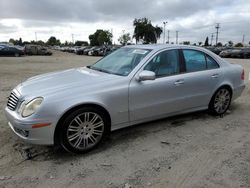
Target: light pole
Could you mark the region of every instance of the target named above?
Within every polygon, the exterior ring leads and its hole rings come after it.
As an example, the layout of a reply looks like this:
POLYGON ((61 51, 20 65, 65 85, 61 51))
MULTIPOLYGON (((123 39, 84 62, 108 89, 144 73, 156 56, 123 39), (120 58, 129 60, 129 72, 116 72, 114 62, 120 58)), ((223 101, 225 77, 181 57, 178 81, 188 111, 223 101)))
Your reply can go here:
POLYGON ((167 43, 169 44, 169 36, 170 30, 168 30, 168 39, 167 43))
POLYGON ((176 31, 176 44, 178 44, 178 32, 180 31, 176 31))
POLYGON ((163 30, 164 34, 163 39, 163 44, 165 44, 165 27, 168 22, 167 21, 165 22, 166 21, 163 22, 164 26, 164 32, 163 30))

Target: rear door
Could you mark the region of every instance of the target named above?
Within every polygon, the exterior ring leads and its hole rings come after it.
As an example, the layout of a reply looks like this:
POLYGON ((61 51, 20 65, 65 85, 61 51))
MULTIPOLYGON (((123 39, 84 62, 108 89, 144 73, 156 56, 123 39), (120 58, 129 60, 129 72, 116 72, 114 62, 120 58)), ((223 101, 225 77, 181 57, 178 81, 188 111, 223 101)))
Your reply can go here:
POLYGON ((183 77, 185 84, 183 84, 183 90, 185 93, 185 100, 183 104, 186 108, 193 108, 204 107, 208 105, 212 95, 214 91, 218 86, 223 76, 223 73, 219 67, 218 63, 214 59, 208 55, 201 51, 190 49, 183 49, 182 51, 183 59, 185 63, 185 74, 183 74, 183 77))

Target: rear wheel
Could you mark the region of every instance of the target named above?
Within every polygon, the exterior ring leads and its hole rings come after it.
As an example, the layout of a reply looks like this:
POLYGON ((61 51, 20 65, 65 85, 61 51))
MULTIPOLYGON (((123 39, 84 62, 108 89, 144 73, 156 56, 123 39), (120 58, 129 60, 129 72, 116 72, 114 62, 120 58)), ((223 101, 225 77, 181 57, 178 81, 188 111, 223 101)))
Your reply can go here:
POLYGON ((231 101, 232 95, 231 91, 226 87, 221 87, 223 88, 218 89, 213 96, 210 102, 209 107, 210 112, 215 115, 221 115, 225 113, 228 109, 230 105, 231 101))
POLYGON ((107 131, 106 129, 108 121, 107 120, 103 112, 101 111, 91 107, 87 107, 75 111, 68 116, 65 120, 63 124, 63 128, 61 136, 61 143, 64 148, 69 151, 75 153, 84 153, 96 147, 102 140, 107 131))

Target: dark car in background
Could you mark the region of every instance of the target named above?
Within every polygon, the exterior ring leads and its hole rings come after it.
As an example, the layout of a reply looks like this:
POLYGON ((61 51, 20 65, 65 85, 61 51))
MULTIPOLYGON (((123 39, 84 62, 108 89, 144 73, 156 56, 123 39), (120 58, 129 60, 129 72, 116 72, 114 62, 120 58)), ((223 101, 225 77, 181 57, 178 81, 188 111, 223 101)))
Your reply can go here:
POLYGON ((85 48, 83 51, 83 55, 88 55, 89 51, 90 51, 96 47, 88 46, 90 47, 85 48))
POLYGON ((84 46, 86 47, 82 47, 75 50, 77 51, 75 53, 78 55, 83 55, 84 50, 89 47, 84 46))
POLYGON ((13 56, 17 57, 21 56, 25 54, 23 49, 19 49, 15 47, 9 46, 0 46, 0 56, 13 56))
POLYGON ((220 57, 227 58, 250 58, 250 48, 228 48, 230 49, 225 49, 222 51, 221 52, 219 55, 220 57))
POLYGON ((88 55, 97 56, 104 56, 108 50, 108 48, 103 46, 104 47, 96 47, 89 51, 88 54, 88 55))
POLYGON ((52 52, 47 49, 47 48, 37 45, 26 45, 25 48, 25 53, 28 55, 52 55, 52 52))
POLYGON ((250 48, 245 48, 241 50, 241 54, 242 58, 250 58, 250 48))
POLYGON ((206 47, 206 49, 207 49, 218 55, 219 55, 222 50, 220 48, 214 47, 206 47))
POLYGON ((222 50, 219 54, 220 57, 225 58, 230 58, 231 57, 231 53, 233 49, 224 49, 226 50, 222 50))

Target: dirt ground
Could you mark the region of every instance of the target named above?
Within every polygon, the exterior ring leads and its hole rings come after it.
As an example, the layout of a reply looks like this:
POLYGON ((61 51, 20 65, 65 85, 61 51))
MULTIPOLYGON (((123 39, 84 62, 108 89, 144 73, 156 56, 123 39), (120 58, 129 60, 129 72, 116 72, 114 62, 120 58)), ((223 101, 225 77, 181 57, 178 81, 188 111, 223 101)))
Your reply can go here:
MULTIPOLYGON (((73 155, 52 147, 32 146, 20 142, 7 125, 3 110, 8 96, 12 88, 22 81, 31 76, 52 71, 87 65, 95 62, 98 58, 94 57, 80 56, 61 52, 57 52, 51 57, 34 56, 16 58, 12 57, 0 57, 0 187, 91 187, 95 188, 104 187, 155 187, 173 187, 177 188, 186 187, 194 188, 207 187, 225 188, 232 187, 250 187, 250 82, 246 81, 246 88, 242 96, 232 104, 229 112, 223 117, 213 117, 204 112, 199 112, 178 116, 136 126, 113 132, 108 139, 95 150, 84 155, 73 155)), ((243 65, 246 69, 246 80, 249 80, 250 60, 236 59, 228 59, 228 61, 243 65)))

